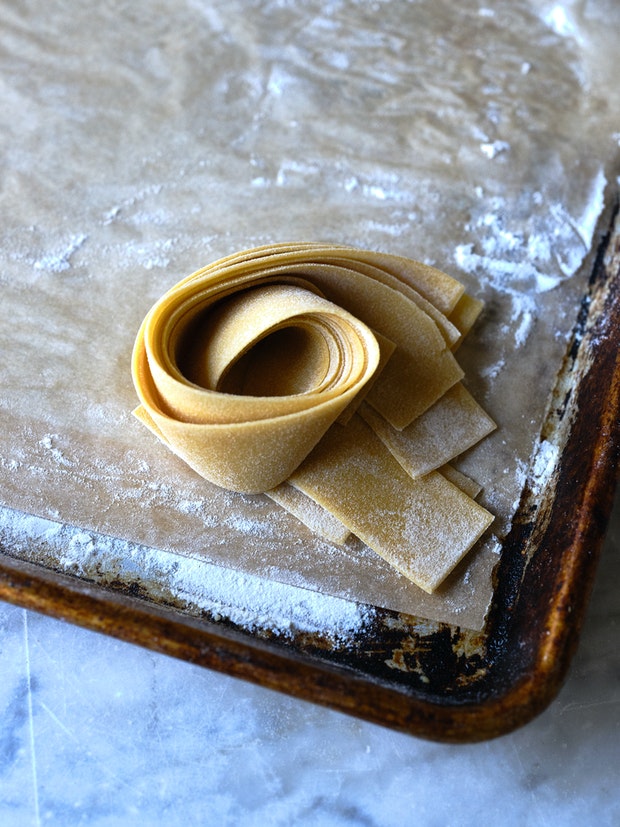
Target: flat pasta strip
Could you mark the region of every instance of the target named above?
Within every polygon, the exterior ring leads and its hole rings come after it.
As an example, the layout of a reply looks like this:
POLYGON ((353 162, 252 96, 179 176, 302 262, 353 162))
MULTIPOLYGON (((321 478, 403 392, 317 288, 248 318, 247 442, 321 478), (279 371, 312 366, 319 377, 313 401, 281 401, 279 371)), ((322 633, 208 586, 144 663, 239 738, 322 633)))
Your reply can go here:
POLYGON ((320 505, 313 499, 289 483, 286 482, 265 493, 273 500, 288 511, 312 531, 323 538, 338 545, 344 544, 351 535, 351 531, 346 526, 324 507, 320 505))
POLYGON ((460 336, 458 340, 453 343, 453 351, 457 348, 475 323, 483 308, 483 303, 479 300, 466 294, 464 294, 449 315, 449 319, 460 332, 460 336))
POLYGON ((446 479, 459 488, 466 494, 473 499, 479 496, 482 490, 482 486, 478 483, 448 463, 437 469, 446 479))
POLYGON ((429 409, 403 430, 397 431, 377 412, 367 405, 362 406, 361 415, 411 476, 418 477, 436 469, 454 459, 492 432, 497 426, 460 382, 451 388, 429 409))
POLYGON ((328 509, 359 538, 394 567, 426 592, 432 593, 461 560, 492 522, 492 515, 436 471, 414 481, 384 446, 370 428, 357 414, 346 427, 334 426, 305 461, 290 478, 290 483, 328 509))
MULTIPOLYGON (((286 482, 265 493, 275 502, 288 511, 313 532, 326 540, 342 546, 352 536, 352 531, 323 506, 290 483, 286 482)), ((438 470, 447 480, 473 499, 481 492, 481 486, 470 478, 447 463, 438 470)))

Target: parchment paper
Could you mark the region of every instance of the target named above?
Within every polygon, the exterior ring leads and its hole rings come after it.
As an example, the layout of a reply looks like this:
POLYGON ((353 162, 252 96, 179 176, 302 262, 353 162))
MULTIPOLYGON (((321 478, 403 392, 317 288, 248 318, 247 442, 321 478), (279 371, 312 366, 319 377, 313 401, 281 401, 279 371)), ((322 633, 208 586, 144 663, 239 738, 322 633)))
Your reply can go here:
POLYGON ((0 500, 2 505, 317 591, 474 628, 481 627, 491 594, 491 571, 514 510, 588 274, 589 261, 617 153, 617 95, 603 51, 614 46, 605 20, 618 12, 602 3, 578 4, 444 2, 392 3, 154 2, 77 4, 32 1, 2 8, 0 115, 2 131, 0 381, 0 500), (493 535, 462 564, 439 594, 428 597, 358 542, 331 548, 266 498, 227 493, 203 481, 166 450, 129 414, 136 403, 128 363, 137 328, 152 303, 174 282, 215 258, 259 244, 290 240, 346 243, 418 258, 456 275, 487 308, 458 357, 467 369, 467 385, 500 425, 497 432, 459 465, 485 487, 481 502, 497 515, 493 535))

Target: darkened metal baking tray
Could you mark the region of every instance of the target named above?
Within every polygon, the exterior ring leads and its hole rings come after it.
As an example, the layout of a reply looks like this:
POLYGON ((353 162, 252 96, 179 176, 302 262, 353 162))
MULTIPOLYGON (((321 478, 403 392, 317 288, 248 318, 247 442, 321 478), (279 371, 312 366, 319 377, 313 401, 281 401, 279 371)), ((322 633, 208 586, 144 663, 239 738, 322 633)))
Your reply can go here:
POLYGON ((601 244, 577 316, 572 339, 558 378, 541 441, 560 448, 557 464, 542 493, 526 484, 495 574, 494 597, 484 630, 472 632, 387 611, 374 610, 362 630, 334 641, 315 634, 252 633, 207 611, 200 618, 181 610, 129 578, 110 575, 95 583, 21 560, 14 548, 0 550, 0 599, 38 611, 384 725, 423 737, 452 742, 476 741, 502 735, 525 723, 545 708, 561 686, 577 643, 616 486, 620 453, 620 233, 617 207, 601 244))

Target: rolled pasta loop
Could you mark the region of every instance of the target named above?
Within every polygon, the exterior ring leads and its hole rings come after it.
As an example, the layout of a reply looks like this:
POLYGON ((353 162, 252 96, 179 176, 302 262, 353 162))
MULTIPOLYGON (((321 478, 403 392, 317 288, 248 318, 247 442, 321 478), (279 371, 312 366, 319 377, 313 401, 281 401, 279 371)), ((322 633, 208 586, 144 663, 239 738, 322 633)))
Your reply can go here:
POLYGON ((242 280, 208 268, 173 288, 154 305, 143 323, 134 348, 133 377, 142 406, 135 412, 170 448, 207 479, 228 489, 252 493, 268 491, 286 479, 376 372, 380 362, 380 347, 371 329, 345 309, 326 299, 312 283, 286 274, 245 274, 242 280))

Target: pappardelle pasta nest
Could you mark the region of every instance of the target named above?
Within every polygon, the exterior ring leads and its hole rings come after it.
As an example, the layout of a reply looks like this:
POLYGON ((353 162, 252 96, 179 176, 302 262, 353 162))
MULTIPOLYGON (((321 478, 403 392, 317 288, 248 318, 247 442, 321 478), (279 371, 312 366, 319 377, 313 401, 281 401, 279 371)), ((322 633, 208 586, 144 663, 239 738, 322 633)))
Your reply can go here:
POLYGON ((166 445, 204 478, 228 490, 266 494, 331 543, 343 543, 352 533, 425 591, 432 593, 487 530, 494 517, 475 500, 480 487, 449 464, 493 430, 495 423, 466 389, 455 352, 481 311, 482 303, 467 294, 462 283, 436 269, 403 257, 331 244, 272 244, 235 254, 204 267, 172 287, 149 311, 135 340, 132 373, 140 404, 133 413, 166 445))

